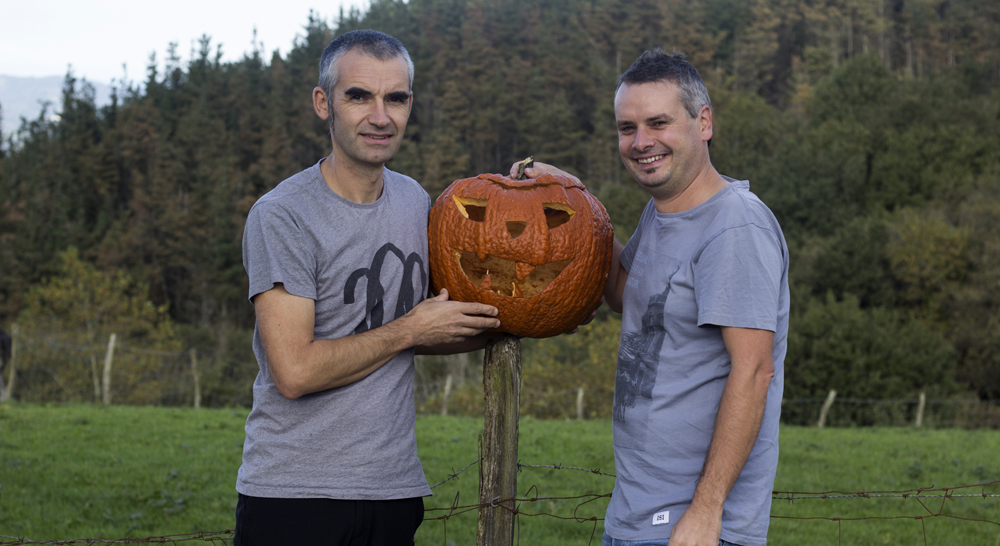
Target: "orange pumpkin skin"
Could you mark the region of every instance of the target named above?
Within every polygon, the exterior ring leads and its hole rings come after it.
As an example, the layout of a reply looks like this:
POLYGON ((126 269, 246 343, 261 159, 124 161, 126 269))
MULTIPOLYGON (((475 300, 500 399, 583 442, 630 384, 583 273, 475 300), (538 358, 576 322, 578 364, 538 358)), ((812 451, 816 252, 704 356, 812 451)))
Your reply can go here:
POLYGON ((495 174, 483 174, 473 178, 456 180, 442 193, 430 211, 429 228, 429 254, 432 284, 436 293, 445 287, 453 300, 485 303, 499 308, 500 331, 524 337, 543 338, 565 333, 584 321, 600 301, 610 268, 614 232, 606 210, 579 182, 567 177, 547 174, 534 179, 516 180, 495 174))

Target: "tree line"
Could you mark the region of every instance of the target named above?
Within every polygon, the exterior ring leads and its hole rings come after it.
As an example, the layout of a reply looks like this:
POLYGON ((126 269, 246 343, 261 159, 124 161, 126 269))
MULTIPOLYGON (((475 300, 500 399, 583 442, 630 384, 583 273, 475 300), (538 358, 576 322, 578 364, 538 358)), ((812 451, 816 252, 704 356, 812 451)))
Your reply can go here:
MULTIPOLYGON (((167 345, 191 347, 214 359, 219 379, 251 381, 256 369, 248 344, 254 321, 241 259, 242 225, 253 202, 283 179, 314 163, 329 150, 327 127, 313 115, 310 99, 321 50, 335 34, 371 27, 395 35, 407 46, 415 63, 414 106, 401 150, 389 167, 417 178, 435 198, 451 181, 483 172, 505 172, 511 163, 530 155, 578 174, 608 208, 619 240, 627 240, 647 199, 619 163, 612 103, 615 79, 645 48, 683 51, 704 76, 712 97, 716 124, 711 159, 722 174, 745 179, 777 215, 791 247, 793 304, 786 372, 786 397, 817 397, 834 387, 843 396, 887 398, 927 394, 1000 399, 1000 339, 996 335, 1000 297, 1000 125, 1000 4, 961 0, 376 0, 365 10, 342 13, 332 24, 311 15, 293 49, 284 56, 255 47, 236 62, 221 62, 221 46, 205 36, 183 61, 175 43, 166 48, 162 70, 153 58, 142 82, 120 82, 108 106, 96 107, 91 85, 67 74, 58 119, 24 119, 0 155, 0 323, 50 320, 57 307, 38 295, 73 274, 74 259, 110 276, 123 275, 157 310, 146 334, 167 345)), ((607 356, 558 338, 529 344, 526 350, 547 363, 578 362, 579 379, 540 370, 550 383, 579 381, 599 390, 604 377, 587 366, 607 366, 607 356)), ((602 326, 587 336, 613 354, 615 329, 602 326)), ((230 389, 213 403, 246 401, 230 389)), ((618 320, 606 310, 600 321, 618 320)))

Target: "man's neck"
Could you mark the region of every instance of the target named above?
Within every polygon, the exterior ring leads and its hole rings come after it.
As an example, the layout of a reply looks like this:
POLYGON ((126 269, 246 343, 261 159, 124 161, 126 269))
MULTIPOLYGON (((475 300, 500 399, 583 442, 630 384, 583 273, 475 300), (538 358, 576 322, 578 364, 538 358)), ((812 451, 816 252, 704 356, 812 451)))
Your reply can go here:
POLYGON ((728 184, 709 162, 706 166, 680 194, 664 199, 657 199, 654 195, 654 205, 658 213, 677 213, 690 210, 704 203, 728 185, 728 184))
POLYGON ((343 198, 356 203, 365 204, 373 203, 380 197, 383 190, 383 165, 362 165, 351 162, 343 161, 338 162, 334 152, 332 152, 320 165, 322 175, 329 188, 343 198))

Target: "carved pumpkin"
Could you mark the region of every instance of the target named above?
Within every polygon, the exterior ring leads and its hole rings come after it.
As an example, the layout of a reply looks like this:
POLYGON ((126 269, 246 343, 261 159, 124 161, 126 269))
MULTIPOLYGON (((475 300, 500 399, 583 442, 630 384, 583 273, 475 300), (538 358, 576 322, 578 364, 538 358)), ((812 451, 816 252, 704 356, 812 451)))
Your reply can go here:
POLYGON ((521 336, 542 338, 561 334, 577 326, 585 320, 600 300, 610 267, 613 232, 606 210, 579 182, 566 177, 546 174, 534 179, 517 180, 495 174, 484 174, 474 178, 457 180, 444 191, 430 211, 429 242, 431 277, 435 292, 447 287, 452 300, 487 303, 498 308, 502 331, 521 336))

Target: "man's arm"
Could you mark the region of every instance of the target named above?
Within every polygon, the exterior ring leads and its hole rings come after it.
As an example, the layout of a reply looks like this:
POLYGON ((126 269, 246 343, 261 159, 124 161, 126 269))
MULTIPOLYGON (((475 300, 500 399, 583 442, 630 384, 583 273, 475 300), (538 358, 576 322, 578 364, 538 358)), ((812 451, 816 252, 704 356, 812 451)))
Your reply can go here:
POLYGON ((489 334, 483 333, 474 336, 468 337, 456 342, 433 345, 419 345, 415 347, 415 353, 421 355, 448 355, 471 352, 485 348, 489 339, 497 340, 504 334, 489 334))
POLYGON ((259 328, 271 375, 280 393, 291 400, 307 394, 349 384, 364 378, 390 360, 401 351, 411 347, 453 344, 499 326, 496 308, 484 304, 449 301, 447 291, 423 301, 402 317, 363 333, 334 339, 314 340, 315 300, 290 294, 280 282, 269 290, 255 296, 253 300, 259 328))
POLYGON ((623 309, 623 292, 628 280, 628 274, 621 262, 620 256, 623 250, 623 247, 617 238, 613 238, 613 246, 611 264, 606 284, 604 290, 604 299, 611 309, 620 314, 623 309))
POLYGON ((768 388, 774 373, 772 354, 774 335, 772 331, 743 328, 721 327, 722 337, 731 360, 731 370, 724 388, 707 457, 690 506, 682 515, 673 529, 670 538, 670 546, 718 546, 724 502, 743 468, 757 438, 765 408, 768 388))

